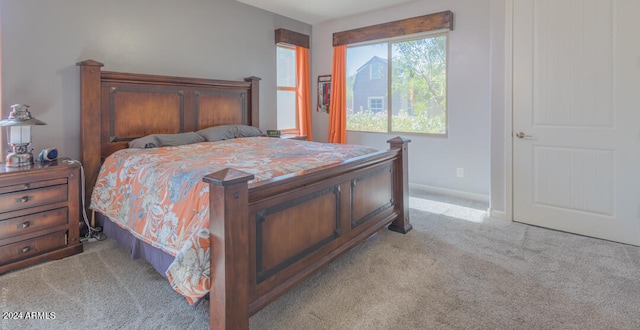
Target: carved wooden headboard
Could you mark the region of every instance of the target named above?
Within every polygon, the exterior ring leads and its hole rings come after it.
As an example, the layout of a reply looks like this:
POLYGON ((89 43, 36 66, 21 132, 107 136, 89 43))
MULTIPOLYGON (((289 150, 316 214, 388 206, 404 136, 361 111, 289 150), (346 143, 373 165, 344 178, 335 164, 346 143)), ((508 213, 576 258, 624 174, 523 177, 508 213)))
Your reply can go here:
POLYGON ((242 124, 258 127, 258 119, 259 77, 250 77, 240 81, 234 81, 101 71, 104 64, 93 60, 87 60, 77 63, 80 69, 81 150, 80 154, 85 173, 85 197, 89 198, 103 159, 114 152, 127 147, 128 141, 150 134, 169 134, 195 131, 206 127, 229 124, 242 124))

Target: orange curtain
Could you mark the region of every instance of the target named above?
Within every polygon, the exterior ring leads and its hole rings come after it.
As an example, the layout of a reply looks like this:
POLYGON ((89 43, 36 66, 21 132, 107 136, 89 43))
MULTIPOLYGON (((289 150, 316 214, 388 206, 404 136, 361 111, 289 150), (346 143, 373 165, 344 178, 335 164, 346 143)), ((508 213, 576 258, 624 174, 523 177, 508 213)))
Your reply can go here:
POLYGON ((347 49, 346 45, 342 45, 334 47, 333 60, 332 76, 329 107, 330 120, 329 125, 329 142, 346 144, 346 49, 347 49))
POLYGON ((307 140, 312 141, 311 107, 310 80, 309 50, 305 47, 295 46, 296 54, 297 78, 297 101, 299 126, 300 130, 300 135, 307 135, 307 140))

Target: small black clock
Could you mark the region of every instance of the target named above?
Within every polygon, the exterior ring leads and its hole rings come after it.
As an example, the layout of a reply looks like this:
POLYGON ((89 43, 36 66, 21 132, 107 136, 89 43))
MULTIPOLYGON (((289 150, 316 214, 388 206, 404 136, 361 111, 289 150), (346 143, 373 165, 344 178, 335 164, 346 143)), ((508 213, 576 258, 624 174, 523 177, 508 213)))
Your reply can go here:
POLYGON ((281 131, 279 130, 266 130, 267 136, 274 137, 280 137, 281 135, 281 131))

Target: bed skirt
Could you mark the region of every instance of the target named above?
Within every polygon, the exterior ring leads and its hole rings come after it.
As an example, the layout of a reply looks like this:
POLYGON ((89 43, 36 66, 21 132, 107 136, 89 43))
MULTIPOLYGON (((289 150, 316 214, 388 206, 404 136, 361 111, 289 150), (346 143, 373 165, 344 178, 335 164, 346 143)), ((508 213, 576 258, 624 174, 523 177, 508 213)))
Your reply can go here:
POLYGON ((103 227, 103 233, 108 237, 116 241, 121 246, 127 250, 130 254, 132 259, 142 259, 148 261, 164 278, 168 278, 166 272, 168 268, 174 260, 175 257, 138 239, 126 230, 111 221, 108 217, 96 212, 96 224, 103 227))

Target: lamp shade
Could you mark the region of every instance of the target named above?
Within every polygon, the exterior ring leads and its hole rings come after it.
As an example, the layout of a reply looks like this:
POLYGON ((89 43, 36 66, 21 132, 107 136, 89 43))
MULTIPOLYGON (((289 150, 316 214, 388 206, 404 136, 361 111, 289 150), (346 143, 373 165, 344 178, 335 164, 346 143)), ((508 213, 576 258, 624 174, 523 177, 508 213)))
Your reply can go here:
POLYGON ((46 123, 42 121, 32 117, 28 110, 29 106, 25 104, 15 104, 11 106, 12 110, 6 119, 0 120, 0 126, 25 126, 42 125, 46 125, 46 123))

